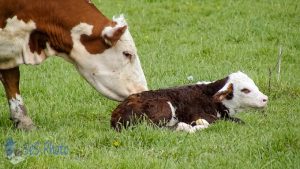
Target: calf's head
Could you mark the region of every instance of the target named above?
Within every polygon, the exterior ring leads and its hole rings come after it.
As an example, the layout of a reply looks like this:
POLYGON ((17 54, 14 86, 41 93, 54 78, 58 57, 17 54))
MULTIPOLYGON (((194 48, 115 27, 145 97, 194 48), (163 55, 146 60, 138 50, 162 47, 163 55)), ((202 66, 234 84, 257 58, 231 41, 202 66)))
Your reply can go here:
POLYGON ((106 50, 96 53, 90 53, 82 43, 82 35, 91 36, 93 31, 93 25, 82 23, 78 25, 71 30, 71 34, 73 42, 73 48, 71 52, 71 59, 73 59, 78 70, 85 79, 98 91, 107 97, 117 101, 121 101, 131 94, 147 90, 147 85, 134 42, 130 33, 126 22, 122 14, 120 17, 112 19, 114 24, 105 26, 100 35, 94 39, 90 39, 85 42, 93 45, 98 42, 102 42, 98 45, 104 45, 106 50))
POLYGON ((214 95, 214 99, 218 101, 223 102, 221 103, 229 109, 230 116, 231 115, 232 115, 243 110, 243 109, 252 108, 264 108, 267 104, 268 98, 266 95, 259 91, 258 87, 255 85, 254 81, 250 78, 244 73, 240 72, 236 72, 229 75, 226 84, 214 95))

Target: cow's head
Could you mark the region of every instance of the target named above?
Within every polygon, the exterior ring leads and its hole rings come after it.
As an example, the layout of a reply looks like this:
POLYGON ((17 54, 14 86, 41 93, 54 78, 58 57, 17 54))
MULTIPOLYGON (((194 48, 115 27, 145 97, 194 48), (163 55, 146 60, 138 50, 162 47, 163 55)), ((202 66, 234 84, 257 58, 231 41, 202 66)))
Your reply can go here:
POLYGON ((261 92, 260 92, 258 88, 255 84, 252 79, 248 77, 245 73, 240 72, 236 72, 229 75, 228 79, 224 87, 215 94, 214 97, 217 101, 221 101, 229 110, 231 115, 240 111, 247 108, 263 108, 267 105, 268 97, 261 92))
POLYGON ((93 27, 94 26, 82 23, 72 29, 71 34, 73 41, 73 48, 70 55, 79 72, 89 83, 105 96, 114 100, 121 101, 131 94, 147 90, 147 85, 134 42, 130 33, 126 22, 122 14, 120 17, 112 19, 116 24, 104 27, 99 37, 101 41, 105 43, 106 49, 99 53, 93 54, 89 53, 81 42, 81 35, 91 35, 93 27))

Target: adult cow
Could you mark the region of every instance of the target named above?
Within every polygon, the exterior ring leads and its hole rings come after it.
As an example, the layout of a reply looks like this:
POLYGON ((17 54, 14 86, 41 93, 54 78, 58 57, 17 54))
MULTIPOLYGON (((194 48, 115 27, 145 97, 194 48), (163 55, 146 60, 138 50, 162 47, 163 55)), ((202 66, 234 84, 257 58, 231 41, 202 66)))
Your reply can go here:
POLYGON ((17 128, 28 130, 34 128, 33 122, 28 116, 19 89, 19 80, 20 78, 19 65, 24 64, 39 64, 48 57, 52 55, 57 55, 62 57, 73 64, 82 76, 98 91, 110 99, 121 101, 131 94, 142 91, 147 90, 147 86, 144 74, 140 64, 135 45, 131 35, 127 28, 127 24, 123 16, 118 17, 111 20, 107 18, 88 0, 53 0, 49 1, 41 0, 0 0, 0 78, 4 86, 9 104, 11 120, 13 121, 17 128))

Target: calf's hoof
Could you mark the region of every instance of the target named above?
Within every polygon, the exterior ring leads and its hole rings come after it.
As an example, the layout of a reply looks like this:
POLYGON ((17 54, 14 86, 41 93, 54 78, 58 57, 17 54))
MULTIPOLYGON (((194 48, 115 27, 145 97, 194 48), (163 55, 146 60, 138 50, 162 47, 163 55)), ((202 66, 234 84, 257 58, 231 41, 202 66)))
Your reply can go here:
POLYGON ((27 131, 31 131, 36 129, 36 128, 32 121, 29 117, 25 116, 16 123, 16 128, 22 130, 27 131))

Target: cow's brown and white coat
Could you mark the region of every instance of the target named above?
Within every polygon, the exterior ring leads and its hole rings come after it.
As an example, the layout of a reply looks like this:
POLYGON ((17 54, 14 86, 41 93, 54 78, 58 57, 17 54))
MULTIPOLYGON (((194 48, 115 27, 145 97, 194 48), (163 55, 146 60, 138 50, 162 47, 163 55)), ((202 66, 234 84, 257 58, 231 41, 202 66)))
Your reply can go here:
POLYGON ((57 55, 62 57, 74 65, 82 76, 98 91, 107 97, 112 99, 121 101, 130 94, 147 90, 147 86, 144 74, 141 67, 136 47, 128 29, 128 26, 123 16, 113 18, 113 21, 107 18, 88 0, 53 0, 49 1, 39 0, 0 0, 0 78, 4 86, 10 107, 11 117, 18 128, 31 129, 33 126, 31 119, 27 116, 26 111, 19 89, 19 77, 20 79, 19 65, 24 64, 39 64, 51 55, 57 55))
POLYGON ((200 129, 207 128, 209 124, 221 119, 229 120, 237 122, 243 122, 239 119, 231 116, 236 113, 248 108, 262 108, 266 106, 268 97, 259 91, 252 79, 242 72, 236 72, 223 79, 212 82, 199 83, 199 84, 152 91, 146 91, 138 94, 134 94, 130 96, 124 101, 113 111, 111 121, 111 126, 117 130, 137 122, 141 119, 145 118, 157 125, 162 126, 176 127, 176 130, 181 130, 189 132, 194 132, 200 129))

